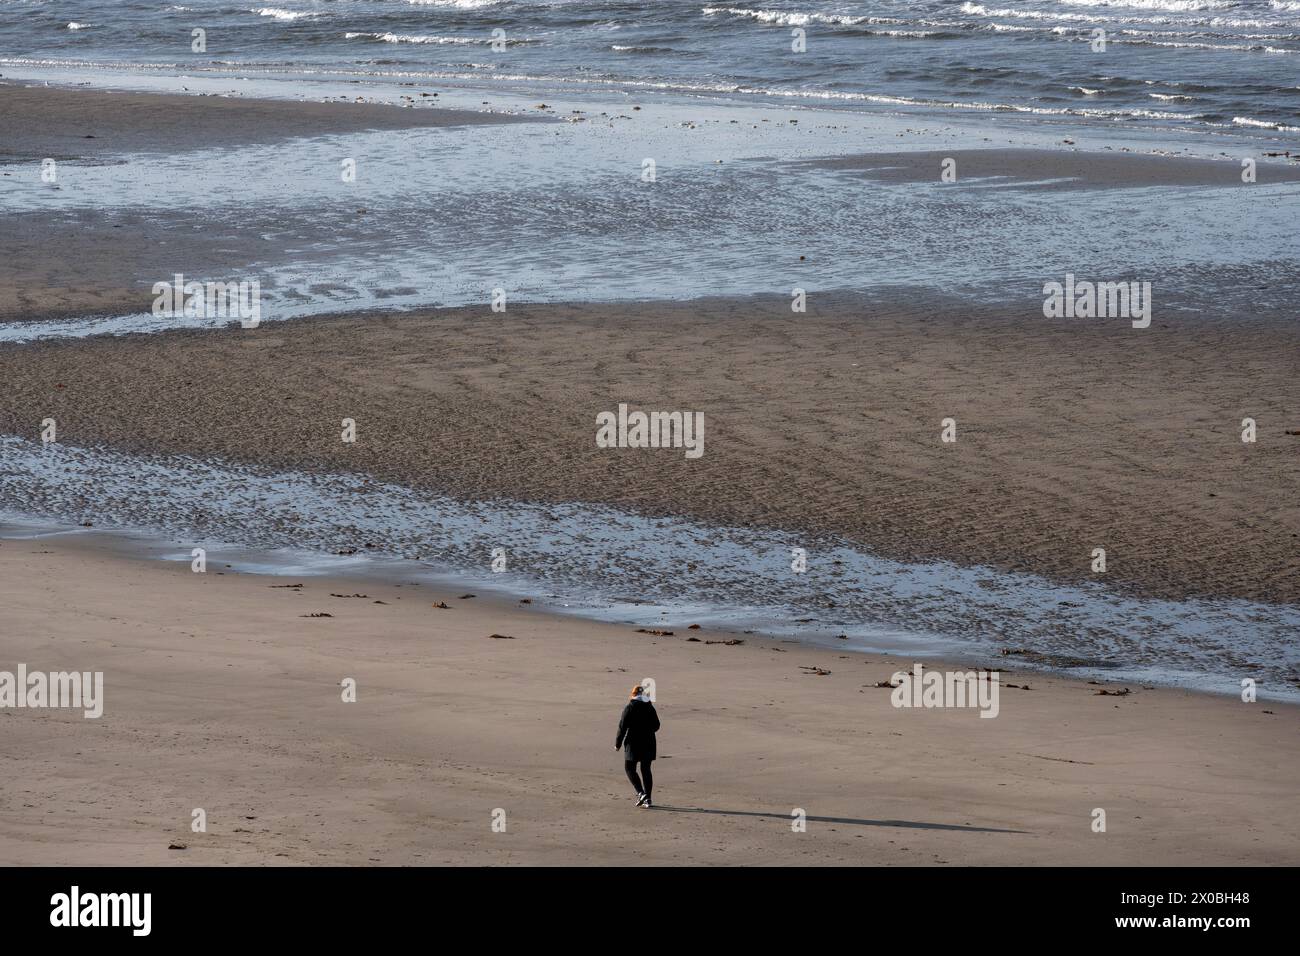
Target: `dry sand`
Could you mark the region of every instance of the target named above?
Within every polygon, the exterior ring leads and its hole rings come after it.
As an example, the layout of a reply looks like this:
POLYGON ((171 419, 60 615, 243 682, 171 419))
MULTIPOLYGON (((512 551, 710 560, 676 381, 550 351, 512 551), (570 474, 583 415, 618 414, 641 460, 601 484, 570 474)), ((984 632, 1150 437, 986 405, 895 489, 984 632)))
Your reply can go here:
POLYGON ((1098 696, 1096 686, 1036 675, 1003 674, 1004 686, 995 720, 968 710, 896 710, 877 683, 912 662, 822 651, 751 638, 739 646, 687 642, 728 637, 702 630, 650 637, 629 626, 596 624, 409 585, 246 575, 120 558, 91 541, 0 541, 0 669, 103 670, 106 713, 96 721, 69 711, 0 709, 6 759, 0 782, 0 860, 13 864, 685 864, 972 864, 1267 865, 1300 863, 1300 836, 1294 811, 1300 764, 1295 707, 1136 687, 1126 698, 1098 696), (656 679, 662 720, 654 811, 637 811, 612 741, 627 686, 647 676, 656 679), (357 703, 342 703, 339 683, 346 676, 358 681, 357 703), (207 833, 190 832, 193 808, 207 811, 207 833), (807 833, 791 832, 793 808, 808 812, 807 833), (1091 832, 1092 810, 1106 809, 1107 833, 1091 832), (490 829, 496 808, 506 811, 506 833, 490 829))
POLYGON ((785 300, 732 300, 617 306, 512 306, 504 316, 482 308, 397 316, 358 316, 215 331, 48 343, 0 350, 0 431, 37 439, 43 418, 56 418, 63 443, 220 456, 293 468, 357 471, 458 496, 602 502, 658 513, 684 513, 715 522, 844 534, 872 552, 899 559, 939 559, 1032 572, 1067 581, 1092 580, 1092 548, 1108 550, 1106 583, 1164 596, 1209 595, 1300 602, 1300 508, 1294 494, 1300 423, 1300 359, 1291 329, 1269 324, 1167 326, 974 314, 937 303, 928 310, 869 311, 851 300, 813 298, 808 315, 792 315, 785 300), (595 447, 596 414, 624 403, 644 409, 703 411, 706 453, 695 461, 673 450, 608 450, 595 447), (956 444, 940 443, 940 421, 951 415, 959 424, 956 444), (1244 445, 1239 426, 1245 415, 1258 419, 1258 442, 1244 445), (343 418, 357 420, 357 443, 339 441, 343 418))

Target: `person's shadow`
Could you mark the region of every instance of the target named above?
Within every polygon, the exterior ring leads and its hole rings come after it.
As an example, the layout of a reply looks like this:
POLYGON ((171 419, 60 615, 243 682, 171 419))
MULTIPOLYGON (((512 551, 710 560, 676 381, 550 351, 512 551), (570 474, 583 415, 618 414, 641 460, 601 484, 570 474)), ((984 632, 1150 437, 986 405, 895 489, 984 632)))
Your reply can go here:
MULTIPOLYGON (((1029 831, 960 825, 899 820, 878 820, 830 817, 808 815, 802 819, 808 822, 821 822, 848 825, 953 831, 1020 834, 1029 831)), ((656 804, 652 809, 670 812, 712 814, 745 817, 756 817, 778 819, 789 821, 795 818, 789 813, 725 810, 694 807, 680 807, 656 804)))

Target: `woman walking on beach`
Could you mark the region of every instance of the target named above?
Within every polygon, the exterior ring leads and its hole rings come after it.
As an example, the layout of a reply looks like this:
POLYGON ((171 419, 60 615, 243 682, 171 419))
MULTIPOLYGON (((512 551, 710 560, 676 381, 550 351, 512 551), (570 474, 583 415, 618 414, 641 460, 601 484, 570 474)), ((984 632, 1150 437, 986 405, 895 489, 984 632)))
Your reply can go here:
POLYGON ((651 795, 653 783, 651 764, 656 757, 656 733, 661 726, 653 703, 639 684, 632 688, 630 699, 622 712, 618 727, 615 749, 624 748, 625 771, 638 796, 637 807, 652 808, 651 795), (640 778, 637 772, 638 763, 641 769, 640 778))

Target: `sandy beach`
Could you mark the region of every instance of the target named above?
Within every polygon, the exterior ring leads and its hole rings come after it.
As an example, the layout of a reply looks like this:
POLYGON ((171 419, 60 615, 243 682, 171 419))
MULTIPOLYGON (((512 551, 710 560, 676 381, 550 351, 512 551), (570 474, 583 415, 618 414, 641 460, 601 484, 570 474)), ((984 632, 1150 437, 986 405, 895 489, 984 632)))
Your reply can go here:
MULTIPOLYGON (((1288 625, 1300 600, 1300 508, 1293 495, 1300 442, 1300 356, 1290 315, 1268 307, 1292 282, 1276 218, 1250 220, 1265 250, 1169 267, 1194 293, 1164 300, 1151 325, 1044 317, 1039 278, 1114 260, 1102 234, 1075 230, 1123 207, 1116 245, 1161 257, 1163 189, 1196 189, 1197 215, 1211 222, 1227 202, 1256 215, 1279 194, 1217 192, 1240 175, 1239 157, 1129 155, 1108 145, 964 148, 970 133, 891 117, 862 151, 842 112, 730 119, 627 104, 626 111, 561 107, 477 110, 26 87, 0 83, 0 174, 33 181, 43 157, 68 164, 67 196, 4 181, 17 206, 0 235, 0 479, 0 631, 0 669, 103 671, 104 714, 2 707, 7 769, 0 780, 0 861, 33 865, 1294 865, 1300 862, 1298 705, 1156 686, 1180 666, 1229 691, 1268 665, 1265 693, 1300 688, 1288 625), (828 615, 821 645, 714 625, 662 627, 652 582, 619 552, 623 523, 602 538, 560 512, 694 522, 691 536, 653 538, 661 557, 723 555, 673 581, 737 582, 731 599, 765 610, 765 570, 731 541, 792 542, 914 564, 831 585, 827 559, 803 596, 828 615), (605 563, 604 620, 579 617, 552 592, 477 594, 413 579, 454 549, 450 530, 535 505, 551 564, 605 563), (927 669, 1000 669, 1001 699, 995 720, 970 708, 898 709, 885 683, 923 657, 836 647, 839 614, 923 644, 933 620, 962 620, 948 638, 965 656, 924 656, 927 669), (174 275, 285 280, 263 324, 79 336, 79 322, 149 311, 152 283, 174 275), (211 551, 207 571, 145 557, 134 531, 155 532, 173 557, 199 540, 409 560, 412 573, 262 575, 245 556, 211 551), (612 740, 630 684, 653 678, 662 719, 654 812, 637 811, 612 740), (597 447, 597 416, 620 407, 703 413, 705 454, 597 447), (657 300, 611 294, 653 266, 670 275, 700 261, 699 237, 722 284, 747 260, 773 280, 746 296, 684 281, 657 300), (306 544, 292 533, 320 496, 294 499, 297 476, 338 477, 347 516, 306 544), (982 182, 938 200, 916 191, 950 155, 966 176, 1007 186, 1019 218, 1002 233, 982 182), (993 283, 987 297, 889 281, 927 254, 993 283), (574 302, 511 300, 497 313, 482 293, 515 268, 525 290, 562 268, 574 302), (419 555, 371 535, 370 513, 431 528, 419 555), (202 500, 218 467, 237 491, 157 522, 175 485, 202 500), (412 171, 367 193, 338 192, 339 158, 355 153, 375 179, 412 171), (967 575, 991 601, 968 610, 922 582, 967 575), (1060 671, 1122 662, 1152 679, 1089 682, 1060 671), (1055 630, 1049 655, 1008 644, 1020 620, 1055 630), (663 141, 664 190, 642 190, 641 163, 663 141), (1163 660, 1139 624, 1195 651, 1163 660), (174 180, 190 205, 170 206, 149 191, 174 180), (879 261, 870 291, 839 281, 879 261), (1030 575, 1044 594, 1032 608, 1014 602, 1030 575), (24 329, 67 322, 58 336, 23 342, 24 329), (829 159, 818 147, 837 135, 855 144, 829 159), (806 283, 806 312, 792 312, 789 288, 806 283), (65 532, 31 538, 27 519, 65 532), (467 277, 460 241, 484 272, 467 277)), ((1297 182, 1294 163, 1260 147, 1261 191, 1297 182)), ((1207 248, 1233 249, 1234 234, 1200 231, 1207 248)))
POLYGON ((895 709, 881 683, 912 660, 839 654, 777 642, 706 631, 657 636, 401 583, 244 575, 213 562, 199 575, 187 565, 130 560, 91 540, 0 541, 0 661, 36 669, 104 671, 104 714, 95 720, 70 711, 3 710, 8 770, 0 787, 0 855, 8 864, 346 864, 1092 865, 1294 865, 1300 857, 1300 833, 1290 812, 1297 783, 1297 708, 1137 687, 1118 699, 1097 692, 1124 689, 1003 671, 999 711, 895 709), (627 685, 653 677, 662 719, 654 812, 637 812, 612 743, 627 685), (346 676, 357 680, 357 702, 343 703, 339 684, 346 676), (207 833, 191 832, 193 809, 206 811, 207 833), (1107 832, 1091 831, 1094 808, 1106 809, 1107 832), (794 809, 807 811, 806 833, 790 829, 794 809), (505 833, 490 829, 496 809, 505 810, 505 833))

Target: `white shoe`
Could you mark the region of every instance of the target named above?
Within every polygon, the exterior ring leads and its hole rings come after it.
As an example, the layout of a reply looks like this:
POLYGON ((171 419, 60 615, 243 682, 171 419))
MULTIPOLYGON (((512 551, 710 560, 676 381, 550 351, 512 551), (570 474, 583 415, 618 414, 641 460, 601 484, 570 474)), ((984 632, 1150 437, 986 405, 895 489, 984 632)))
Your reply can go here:
POLYGON ((647 798, 644 793, 639 793, 637 800, 637 807, 642 807, 646 804, 647 798))

